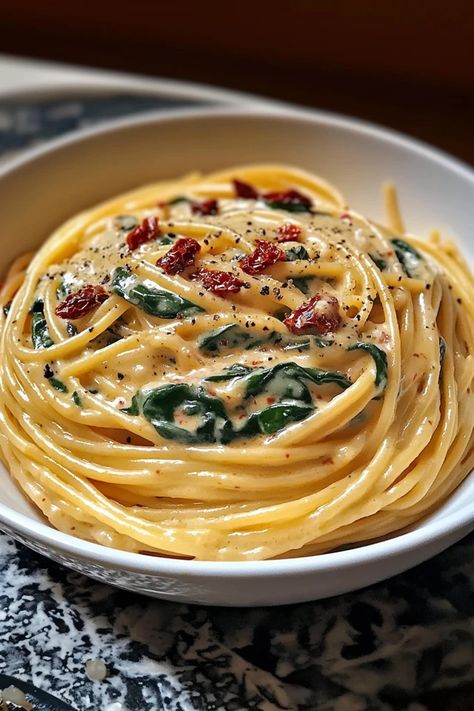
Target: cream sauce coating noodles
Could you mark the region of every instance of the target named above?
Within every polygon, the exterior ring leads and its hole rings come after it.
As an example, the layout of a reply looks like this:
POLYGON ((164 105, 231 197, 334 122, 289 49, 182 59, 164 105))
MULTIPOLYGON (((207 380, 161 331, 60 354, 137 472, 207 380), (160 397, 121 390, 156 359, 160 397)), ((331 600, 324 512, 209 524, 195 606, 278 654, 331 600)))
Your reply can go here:
POLYGON ((3 460, 19 486, 57 529, 115 548, 158 555, 209 560, 251 560, 312 554, 372 540, 410 526, 435 510, 472 470, 474 409, 472 403, 474 287, 472 274, 455 246, 434 234, 427 240, 404 232, 393 189, 387 189, 388 227, 382 227, 349 208, 337 190, 315 175, 284 165, 255 165, 146 186, 79 214, 58 229, 35 254, 22 256, 12 266, 1 289, 0 443, 3 460))

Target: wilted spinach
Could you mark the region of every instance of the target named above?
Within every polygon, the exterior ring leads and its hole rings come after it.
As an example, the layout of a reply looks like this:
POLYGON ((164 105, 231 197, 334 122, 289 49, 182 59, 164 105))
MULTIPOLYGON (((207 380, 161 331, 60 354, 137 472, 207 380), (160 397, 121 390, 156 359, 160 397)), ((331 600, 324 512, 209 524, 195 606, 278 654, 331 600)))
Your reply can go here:
POLYGON ((122 297, 129 303, 141 309, 150 315, 165 319, 171 319, 180 316, 193 315, 205 311, 201 307, 182 297, 162 287, 155 287, 152 282, 140 282, 136 276, 127 268, 119 267, 113 272, 111 284, 112 291, 122 297))
POLYGON ((34 348, 37 349, 47 348, 53 345, 53 341, 50 336, 47 322, 44 315, 44 304, 42 300, 36 300, 33 304, 31 311, 32 317, 32 340, 34 348))
POLYGON ((373 344, 363 342, 359 342, 351 346, 347 349, 348 351, 361 350, 365 351, 371 355, 375 363, 376 369, 375 384, 379 389, 380 393, 384 391, 386 387, 388 379, 388 367, 387 356, 385 352, 373 344))

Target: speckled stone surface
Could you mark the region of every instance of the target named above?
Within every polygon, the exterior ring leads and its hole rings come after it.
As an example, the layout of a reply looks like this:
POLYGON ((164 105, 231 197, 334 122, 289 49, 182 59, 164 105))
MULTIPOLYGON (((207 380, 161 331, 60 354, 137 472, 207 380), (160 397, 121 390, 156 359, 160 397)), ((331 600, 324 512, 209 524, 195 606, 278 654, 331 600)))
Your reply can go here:
MULTIPOLYGON (((102 711, 113 702, 120 702, 130 711, 217 711, 264 710, 364 711, 474 711, 474 534, 434 559, 402 575, 368 589, 327 600, 281 608, 241 610, 182 605, 148 599, 97 583, 47 560, 0 533, 0 672, 30 681, 70 703, 78 711, 102 711), (103 659, 109 672, 104 682, 89 681, 84 668, 89 659, 103 659)), ((98 120, 151 108, 176 106, 176 100, 120 96, 114 100, 97 98, 34 102, 20 100, 0 107, 0 155, 98 120)))
POLYGON ((20 677, 58 695, 79 711, 101 711, 114 701, 119 701, 132 711, 203 711, 260 709, 270 711, 274 709, 332 711, 468 711, 474 708, 474 534, 439 556, 409 572, 365 590, 322 601, 279 608, 231 609, 183 605, 148 599, 93 582, 26 549, 4 536, 0 536, 0 672, 20 677), (104 682, 91 682, 84 673, 87 660, 101 658, 110 672, 104 682))

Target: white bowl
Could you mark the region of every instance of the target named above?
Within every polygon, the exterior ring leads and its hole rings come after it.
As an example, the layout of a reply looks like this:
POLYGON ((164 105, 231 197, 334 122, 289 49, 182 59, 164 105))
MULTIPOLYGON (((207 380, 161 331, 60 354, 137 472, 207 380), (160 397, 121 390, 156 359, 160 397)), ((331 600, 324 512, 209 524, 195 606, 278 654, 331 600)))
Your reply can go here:
MULTIPOLYGON (((51 230, 74 213, 116 193, 153 180, 179 175, 196 168, 206 171, 255 161, 277 161, 295 164, 318 173, 339 186, 356 209, 382 220, 380 185, 387 179, 394 180, 399 188, 403 211, 409 229, 423 234, 435 226, 456 235, 468 258, 474 258, 474 176, 468 168, 438 151, 394 133, 357 121, 319 112, 267 109, 195 109, 126 119, 62 139, 22 157, 0 171, 0 208, 2 237, 1 272, 16 254, 39 245, 51 230)), ((166 599, 220 605, 272 605, 316 599, 360 588, 405 570, 440 552, 474 528, 474 478, 472 474, 436 513, 409 532, 354 549, 298 559, 255 562, 199 562, 164 559, 123 552, 80 540, 52 529, 20 493, 5 469, 0 466, 0 527, 21 542, 47 556, 92 577, 123 588, 166 599)))

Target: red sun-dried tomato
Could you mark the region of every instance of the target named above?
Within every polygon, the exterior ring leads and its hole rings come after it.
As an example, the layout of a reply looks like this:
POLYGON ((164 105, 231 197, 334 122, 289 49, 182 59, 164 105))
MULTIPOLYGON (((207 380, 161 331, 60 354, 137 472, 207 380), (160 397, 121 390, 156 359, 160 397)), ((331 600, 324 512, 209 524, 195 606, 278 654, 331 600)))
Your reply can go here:
POLYGON ((193 279, 197 279, 205 289, 219 296, 225 297, 226 295, 231 294, 238 293, 245 283, 239 279, 233 274, 229 272, 213 270, 209 270, 205 268, 201 268, 191 276, 193 279))
POLYGON ((215 199, 210 199, 200 202, 191 202, 191 209, 193 214, 197 214, 205 216, 210 215, 216 215, 218 212, 218 201, 215 199))
POLYGON ((269 192, 263 195, 265 201, 272 207, 280 207, 295 211, 310 211, 313 205, 311 199, 294 189, 289 189, 291 190, 269 192))
POLYGON ((196 255, 201 249, 200 245, 194 238, 181 238, 155 263, 161 267, 169 274, 174 275, 181 272, 187 267, 194 265, 196 255))
POLYGON ((318 293, 309 300, 293 311, 283 322, 292 333, 299 334, 303 334, 324 335, 337 330, 341 323, 341 318, 339 312, 339 303, 336 297, 326 294, 320 294, 318 293))
POLYGON ((64 319, 73 320, 78 319, 88 314, 109 298, 109 295, 103 287, 99 285, 87 285, 78 291, 69 295, 56 307, 55 311, 56 315, 64 319))
POLYGON ((233 179, 232 183, 233 183, 234 190, 237 197, 249 199, 258 199, 260 193, 250 184, 245 182, 238 179, 233 179))
POLYGON ((246 273, 254 275, 262 273, 268 267, 279 261, 285 261, 286 257, 283 251, 273 243, 263 240, 256 240, 256 246, 253 252, 239 262, 240 266, 246 273))
POLYGON ((298 241, 301 235, 302 231, 300 227, 294 224, 288 223, 279 226, 277 233, 277 241, 281 243, 288 241, 298 241))
POLYGON ((160 235, 160 230, 158 220, 154 215, 143 220, 141 224, 136 226, 127 236, 127 244, 130 251, 133 251, 143 244, 148 242, 154 239, 160 235))

